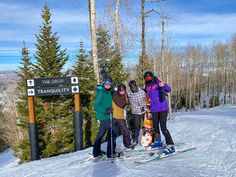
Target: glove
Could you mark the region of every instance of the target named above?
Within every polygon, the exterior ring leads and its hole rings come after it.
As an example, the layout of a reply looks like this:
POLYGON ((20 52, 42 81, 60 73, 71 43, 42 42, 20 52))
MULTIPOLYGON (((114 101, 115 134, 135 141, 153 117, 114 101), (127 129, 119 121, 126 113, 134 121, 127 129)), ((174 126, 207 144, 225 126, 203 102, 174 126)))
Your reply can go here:
POLYGON ((112 108, 107 108, 105 114, 112 114, 113 111, 112 108))
POLYGON ((141 110, 141 112, 145 112, 145 107, 142 107, 141 110))

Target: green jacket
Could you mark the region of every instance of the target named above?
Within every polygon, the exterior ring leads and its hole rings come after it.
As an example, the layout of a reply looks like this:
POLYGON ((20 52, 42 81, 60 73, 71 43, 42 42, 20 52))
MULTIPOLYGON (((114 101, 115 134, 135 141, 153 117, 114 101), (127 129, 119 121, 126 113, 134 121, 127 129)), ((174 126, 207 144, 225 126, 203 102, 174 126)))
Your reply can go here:
POLYGON ((94 103, 94 108, 96 112, 96 119, 99 120, 106 120, 110 119, 110 115, 105 113, 108 108, 112 108, 112 99, 111 90, 107 91, 103 86, 97 86, 96 91, 96 97, 94 103))

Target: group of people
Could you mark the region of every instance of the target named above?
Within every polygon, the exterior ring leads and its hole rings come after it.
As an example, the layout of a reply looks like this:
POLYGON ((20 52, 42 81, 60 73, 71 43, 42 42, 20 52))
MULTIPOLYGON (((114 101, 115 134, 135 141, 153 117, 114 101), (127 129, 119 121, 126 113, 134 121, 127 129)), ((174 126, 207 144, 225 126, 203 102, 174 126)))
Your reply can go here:
MULTIPOLYGON (((96 91, 96 97, 94 103, 94 108, 96 112, 96 119, 100 121, 99 129, 93 148, 93 156, 96 157, 103 155, 101 149, 101 143, 104 136, 108 130, 108 139, 106 155, 110 159, 115 153, 116 146, 117 128, 120 129, 123 136, 123 143, 126 148, 133 148, 137 145, 139 141, 138 139, 141 127, 141 123, 145 116, 146 115, 150 114, 152 118, 152 125, 150 133, 151 132, 152 141, 149 145, 153 148, 162 146, 160 130, 164 136, 166 144, 166 148, 162 153, 169 154, 175 152, 174 143, 166 125, 167 121, 168 109, 168 103, 165 98, 167 93, 169 93, 171 90, 170 86, 166 83, 157 78, 150 70, 144 73, 145 86, 144 90, 138 87, 135 80, 129 81, 129 87, 130 89, 127 93, 125 84, 119 84, 116 89, 112 89, 112 79, 109 77, 104 78, 102 85, 97 86, 96 91), (132 135, 130 135, 129 127, 128 127, 126 122, 126 118, 124 114, 127 107, 131 108, 131 114, 133 121, 134 126, 132 130, 132 135)), ((144 118, 150 120, 147 115, 147 118, 144 118)), ((147 141, 142 140, 142 143, 147 141)), ((143 129, 144 132, 147 129, 143 129)))

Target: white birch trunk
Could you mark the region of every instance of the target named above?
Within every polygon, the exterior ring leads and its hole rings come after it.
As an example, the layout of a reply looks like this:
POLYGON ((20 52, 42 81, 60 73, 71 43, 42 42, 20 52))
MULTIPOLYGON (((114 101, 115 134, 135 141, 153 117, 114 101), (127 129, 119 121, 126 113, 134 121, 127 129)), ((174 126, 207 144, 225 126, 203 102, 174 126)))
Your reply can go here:
POLYGON ((98 84, 99 82, 99 73, 98 69, 97 52, 97 45, 96 28, 96 13, 95 0, 89 0, 89 8, 90 24, 91 37, 92 49, 92 54, 94 70, 97 81, 98 84))

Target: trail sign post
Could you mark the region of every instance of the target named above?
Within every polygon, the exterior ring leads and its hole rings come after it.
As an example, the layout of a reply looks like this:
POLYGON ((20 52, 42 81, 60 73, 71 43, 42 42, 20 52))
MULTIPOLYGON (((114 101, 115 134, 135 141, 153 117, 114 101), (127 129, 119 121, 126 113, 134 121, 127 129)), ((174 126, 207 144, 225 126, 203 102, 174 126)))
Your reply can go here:
POLYGON ((82 128, 83 122, 82 115, 80 109, 80 103, 79 88, 78 83, 79 85, 79 81, 78 77, 71 76, 69 77, 65 77, 43 78, 36 78, 27 80, 27 93, 28 97, 29 117, 29 127, 31 156, 31 160, 38 160, 40 157, 39 145, 38 140, 38 135, 35 115, 34 102, 34 97, 37 96, 43 97, 47 96, 63 95, 67 95, 74 94, 74 119, 73 117, 74 128, 75 150, 79 150, 83 149, 83 133, 82 128))

